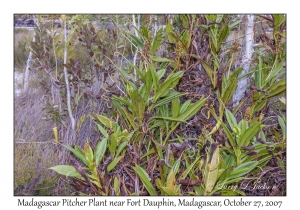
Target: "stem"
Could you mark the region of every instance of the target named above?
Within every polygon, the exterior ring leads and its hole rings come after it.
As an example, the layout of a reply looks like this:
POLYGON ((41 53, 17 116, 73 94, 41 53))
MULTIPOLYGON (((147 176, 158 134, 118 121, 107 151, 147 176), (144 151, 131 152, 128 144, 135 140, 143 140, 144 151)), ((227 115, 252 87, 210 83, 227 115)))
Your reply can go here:
MULTIPOLYGON (((247 15, 246 29, 245 34, 246 34, 245 39, 245 46, 243 52, 242 62, 242 66, 243 70, 240 74, 241 75, 248 73, 250 69, 252 55, 254 50, 253 49, 254 29, 254 15, 247 15)), ((238 81, 237 87, 232 99, 234 103, 233 107, 236 107, 242 99, 247 88, 247 78, 243 78, 238 81)))
POLYGON ((57 58, 55 49, 54 36, 54 29, 53 31, 54 27, 54 24, 53 26, 54 21, 53 19, 52 24, 52 36, 53 40, 52 38, 53 49, 55 60, 56 74, 55 80, 56 78, 57 80, 58 75, 57 62, 57 58))
MULTIPOLYGON (((24 91, 27 91, 29 86, 29 74, 30 74, 29 70, 31 66, 32 62, 32 52, 30 51, 27 61, 25 73, 24 84, 24 91)), ((34 15, 33 17, 35 24, 35 26, 38 27, 38 23, 36 18, 35 17, 34 15)), ((32 42, 35 42, 35 36, 36 34, 34 29, 34 33, 32 42)))
MULTIPOLYGON (((71 99, 70 88, 68 79, 68 75, 66 67, 64 65, 64 73, 66 86, 67 94, 67 100, 68 112, 71 122, 72 130, 72 134, 74 134, 75 128, 75 120, 72 113, 71 104, 71 99)), ((64 63, 66 66, 67 60, 67 34, 66 23, 66 19, 64 22, 64 38, 65 42, 64 53, 64 63)))
POLYGON ((24 91, 27 91, 28 90, 29 78, 29 72, 30 74, 29 70, 31 66, 32 60, 32 52, 30 51, 27 61, 25 73, 24 84, 24 91))
MULTIPOLYGON (((140 15, 138 15, 138 25, 137 25, 135 20, 135 16, 133 13, 132 18, 133 24, 135 27, 135 34, 138 38, 139 37, 138 32, 140 24, 139 25, 140 21, 140 15)), ((133 64, 136 65, 136 61, 137 57, 138 49, 136 49, 133 61, 133 64)), ((137 74, 135 68, 134 70, 134 79, 135 83, 137 79, 137 74)))

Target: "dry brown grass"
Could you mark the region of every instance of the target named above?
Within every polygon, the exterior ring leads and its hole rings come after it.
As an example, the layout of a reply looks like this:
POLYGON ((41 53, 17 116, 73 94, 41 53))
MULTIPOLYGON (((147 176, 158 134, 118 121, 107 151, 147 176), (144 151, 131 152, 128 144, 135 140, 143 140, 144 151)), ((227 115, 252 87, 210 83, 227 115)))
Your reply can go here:
MULTIPOLYGON (((88 116, 81 126, 77 126, 77 131, 75 136, 71 137, 71 133, 68 116, 61 116, 66 125, 60 124, 51 120, 48 121, 42 118, 48 113, 44 109, 47 101, 51 103, 51 94, 48 93, 35 82, 38 79, 35 73, 30 75, 32 87, 28 92, 22 92, 14 97, 14 137, 15 141, 14 154, 14 185, 15 195, 61 195, 68 194, 68 188, 65 180, 60 178, 58 183, 58 175, 48 168, 55 165, 68 164, 69 158, 69 152, 61 145, 55 144, 53 132, 52 128, 57 125, 59 134, 59 143, 69 145, 75 144, 82 145, 88 140, 93 145, 100 137, 98 132, 95 128, 95 123, 88 116)), ((74 116, 77 123, 80 117, 84 115, 89 116, 90 113, 101 113, 105 108, 100 100, 83 99, 74 110, 74 116)))

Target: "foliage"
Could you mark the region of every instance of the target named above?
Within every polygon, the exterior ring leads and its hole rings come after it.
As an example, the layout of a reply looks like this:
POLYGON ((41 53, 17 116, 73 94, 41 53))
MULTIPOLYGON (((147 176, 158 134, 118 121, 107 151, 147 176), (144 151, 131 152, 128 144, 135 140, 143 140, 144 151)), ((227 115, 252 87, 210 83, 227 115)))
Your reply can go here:
POLYGON ((76 194, 85 195, 245 195, 249 192, 245 189, 232 189, 219 186, 240 185, 245 182, 252 184, 270 171, 277 169, 285 175, 286 122, 285 115, 285 100, 277 98, 285 94, 286 87, 285 50, 285 15, 256 15, 258 32, 256 38, 259 42, 254 48, 251 71, 241 76, 242 69, 239 65, 241 46, 240 37, 235 37, 238 28, 242 31, 246 21, 235 15, 185 15, 138 15, 138 24, 133 24, 131 15, 78 15, 38 16, 39 27, 35 27, 35 42, 31 42, 31 50, 34 56, 35 67, 42 75, 41 79, 49 98, 44 107, 45 119, 64 130, 70 126, 66 110, 65 80, 70 82, 72 108, 77 124, 75 136, 64 136, 69 141, 63 145, 73 155, 57 165, 49 168, 66 177, 76 194), (244 77, 248 77, 249 83, 245 98, 234 108, 232 98, 237 86, 237 81, 244 77), (67 21, 68 41, 64 43, 62 29, 54 25, 54 20, 67 21), (272 99, 283 107, 279 110, 270 110, 272 99), (265 28, 270 26, 261 20, 272 22, 272 34, 266 34, 265 28), (68 52, 67 64, 63 65, 63 53, 65 46, 68 52), (88 125, 91 132, 83 139, 83 129, 88 125), (68 78, 64 77, 62 69, 67 68, 68 78))
POLYGON ((14 29, 14 67, 16 70, 20 70, 20 67, 24 66, 26 63, 27 58, 29 53, 28 50, 28 46, 29 46, 33 36, 33 32, 26 29, 14 29))

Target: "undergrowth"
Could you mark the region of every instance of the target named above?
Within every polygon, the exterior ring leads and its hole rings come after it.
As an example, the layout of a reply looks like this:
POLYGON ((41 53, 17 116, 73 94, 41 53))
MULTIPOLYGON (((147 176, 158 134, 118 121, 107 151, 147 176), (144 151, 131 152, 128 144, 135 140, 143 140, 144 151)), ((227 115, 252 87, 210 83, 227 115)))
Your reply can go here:
MULTIPOLYGON (((29 51, 33 52, 33 64, 30 79, 30 89, 15 97, 15 160, 14 183, 16 195, 225 195, 285 195, 286 159, 285 42, 285 17, 281 15, 257 16, 255 36, 256 43, 249 73, 241 75, 243 69, 242 56, 243 42, 235 36, 243 37, 246 21, 234 15, 159 15, 134 15, 140 24, 134 27, 132 16, 124 15, 37 15, 39 26, 34 28, 35 42, 30 42, 30 46, 24 45, 21 31, 15 33, 15 50, 15 68, 24 69, 29 51), (248 86, 244 98, 236 104, 232 97, 241 78, 247 78, 248 86), (52 24, 55 19, 61 21, 61 26, 66 21, 66 28, 58 28, 52 24), (75 130, 71 128, 70 109, 76 123, 75 130), (253 188, 260 184, 270 185, 272 189, 253 188), (272 34, 266 35, 265 29, 272 27, 272 34), (70 108, 68 104, 67 92, 70 88, 70 108), (67 43, 64 43, 64 32, 67 32, 67 43), (273 20, 273 26, 264 22, 273 20), (69 75, 65 79, 64 67, 69 75), (154 23, 163 26, 154 28, 154 23), (65 48, 68 55, 64 57, 65 48), (65 84, 68 79, 69 87, 65 84)), ((25 37, 31 40, 31 36, 25 33, 25 37)))

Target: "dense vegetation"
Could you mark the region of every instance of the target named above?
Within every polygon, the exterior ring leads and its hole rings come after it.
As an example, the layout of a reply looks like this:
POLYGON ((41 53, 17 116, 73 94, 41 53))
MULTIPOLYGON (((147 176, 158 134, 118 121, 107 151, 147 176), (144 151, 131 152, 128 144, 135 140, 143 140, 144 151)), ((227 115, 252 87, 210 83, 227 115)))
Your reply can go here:
POLYGON ((16 82, 15 89, 21 90, 15 97, 15 164, 14 179, 15 195, 286 195, 286 104, 285 100, 286 80, 285 66, 286 58, 286 24, 284 15, 254 15, 254 30, 248 35, 250 15, 34 15, 29 17, 35 20, 35 30, 15 29, 15 72, 26 75, 24 80, 16 82), (240 85, 240 81, 246 81, 245 91, 240 85), (270 186, 268 189, 257 187, 261 185, 270 186), (238 94, 243 95, 240 99, 234 100, 238 94), (249 37, 252 45, 246 43, 249 37))

